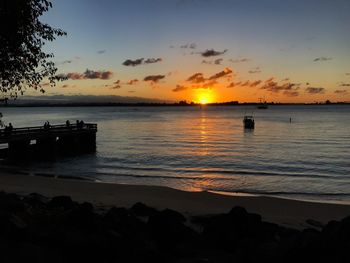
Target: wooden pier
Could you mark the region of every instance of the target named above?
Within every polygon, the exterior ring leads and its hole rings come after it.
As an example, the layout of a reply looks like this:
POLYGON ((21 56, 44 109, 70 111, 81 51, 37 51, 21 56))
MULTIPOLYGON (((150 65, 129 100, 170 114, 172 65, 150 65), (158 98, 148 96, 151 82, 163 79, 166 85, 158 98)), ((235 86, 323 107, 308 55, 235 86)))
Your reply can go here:
POLYGON ((46 157, 50 158, 59 155, 66 155, 89 152, 94 152, 96 149, 96 142, 97 124, 86 123, 82 124, 57 125, 30 127, 7 129, 0 129, 0 145, 2 145, 0 154, 0 158, 5 159, 10 159, 39 158, 46 157))

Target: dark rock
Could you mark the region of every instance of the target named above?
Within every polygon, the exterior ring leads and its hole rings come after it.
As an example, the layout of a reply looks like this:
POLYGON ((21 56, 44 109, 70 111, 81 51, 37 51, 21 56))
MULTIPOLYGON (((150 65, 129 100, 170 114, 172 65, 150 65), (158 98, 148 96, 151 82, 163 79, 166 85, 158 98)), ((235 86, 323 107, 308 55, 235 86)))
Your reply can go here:
POLYGON ((170 246, 186 240, 187 241, 191 240, 195 236, 195 232, 191 229, 183 224, 186 220, 186 219, 182 214, 175 211, 168 209, 166 209, 152 216, 150 216, 147 224, 150 230, 152 235, 161 246, 170 246))
POLYGON ((320 228, 324 227, 324 224, 316 220, 311 219, 307 219, 306 222, 308 224, 315 227, 320 228))
POLYGON ((132 213, 138 216, 148 216, 155 215, 158 211, 155 209, 144 204, 140 202, 139 202, 135 204, 130 209, 132 213))
POLYGON ((20 199, 18 195, 14 194, 8 194, 1 192, 0 195, 0 210, 5 210, 11 212, 17 212, 22 211, 25 209, 25 205, 23 201, 20 199))
POLYGON ((75 204, 72 200, 70 196, 58 196, 54 197, 49 201, 48 206, 50 208, 67 210, 68 209, 72 209, 75 205, 75 204))

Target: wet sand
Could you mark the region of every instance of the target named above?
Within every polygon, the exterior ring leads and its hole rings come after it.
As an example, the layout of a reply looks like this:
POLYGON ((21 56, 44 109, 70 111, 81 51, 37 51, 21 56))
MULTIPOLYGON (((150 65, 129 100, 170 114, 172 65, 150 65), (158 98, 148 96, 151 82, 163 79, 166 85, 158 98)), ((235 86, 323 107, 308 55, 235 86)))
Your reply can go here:
POLYGON ((4 173, 0 175, 0 190, 10 193, 14 193, 24 195, 35 192, 50 197, 65 195, 71 196, 73 200, 80 202, 90 202, 100 208, 108 208, 113 206, 122 207, 130 207, 137 202, 142 202, 149 206, 159 209, 169 208, 180 212, 186 215, 208 215, 227 212, 234 206, 242 206, 246 208, 248 212, 258 213, 267 221, 299 229, 311 226, 306 223, 306 219, 312 219, 321 223, 326 223, 331 220, 339 220, 350 214, 350 205, 309 202, 300 201, 278 198, 259 196, 231 196, 214 193, 204 192, 186 192, 166 187, 154 186, 131 185, 100 183, 70 179, 46 178, 46 177, 4 173))

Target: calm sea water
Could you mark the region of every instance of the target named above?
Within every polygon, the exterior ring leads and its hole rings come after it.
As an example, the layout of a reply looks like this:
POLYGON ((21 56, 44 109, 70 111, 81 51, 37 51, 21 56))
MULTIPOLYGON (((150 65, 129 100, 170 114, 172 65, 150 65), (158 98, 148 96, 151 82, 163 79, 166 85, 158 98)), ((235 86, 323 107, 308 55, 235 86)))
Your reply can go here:
POLYGON ((342 105, 316 106, 272 106, 266 110, 258 110, 254 107, 180 107, 107 107, 23 108, 1 108, 4 122, 12 122, 15 127, 41 125, 48 120, 53 124, 65 123, 68 118, 73 122, 77 119, 98 123, 97 153, 49 162, 26 164, 14 168, 27 173, 82 177, 107 182, 133 184, 160 185, 197 192, 202 190, 284 196, 299 199, 350 202, 350 106, 342 105), (243 115, 253 113, 256 124, 255 131, 244 131, 242 124, 243 115), (292 123, 288 122, 291 116, 292 123))

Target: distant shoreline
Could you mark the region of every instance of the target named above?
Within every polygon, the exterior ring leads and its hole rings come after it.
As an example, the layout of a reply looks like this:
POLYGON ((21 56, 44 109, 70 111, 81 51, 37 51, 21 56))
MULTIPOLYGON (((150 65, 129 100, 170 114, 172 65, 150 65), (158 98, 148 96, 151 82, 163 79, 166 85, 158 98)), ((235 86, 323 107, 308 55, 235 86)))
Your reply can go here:
MULTIPOLYGON (((234 106, 238 107, 243 106, 258 106, 260 103, 248 103, 228 102, 223 103, 209 103, 204 105, 196 103, 192 104, 188 103, 189 104, 177 103, 32 103, 14 104, 0 105, 0 108, 5 108, 28 107, 201 107, 224 106, 234 106)), ((350 105, 350 102, 336 102, 334 103, 268 103, 269 106, 318 106, 341 105, 350 105)))

